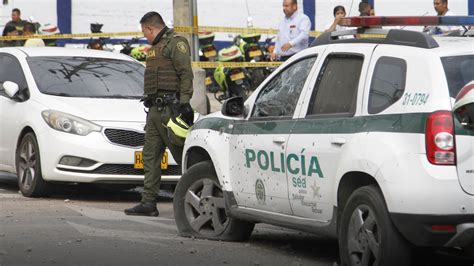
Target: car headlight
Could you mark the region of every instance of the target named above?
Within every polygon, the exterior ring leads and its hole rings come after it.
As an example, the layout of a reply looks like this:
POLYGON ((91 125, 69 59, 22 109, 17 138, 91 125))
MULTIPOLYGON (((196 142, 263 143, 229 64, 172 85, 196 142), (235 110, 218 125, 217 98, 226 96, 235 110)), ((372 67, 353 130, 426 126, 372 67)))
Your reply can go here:
POLYGON ((95 124, 82 118, 61 112, 52 110, 46 110, 42 112, 42 116, 46 123, 52 128, 56 130, 64 132, 78 135, 85 136, 94 131, 99 132, 102 130, 101 126, 95 124))

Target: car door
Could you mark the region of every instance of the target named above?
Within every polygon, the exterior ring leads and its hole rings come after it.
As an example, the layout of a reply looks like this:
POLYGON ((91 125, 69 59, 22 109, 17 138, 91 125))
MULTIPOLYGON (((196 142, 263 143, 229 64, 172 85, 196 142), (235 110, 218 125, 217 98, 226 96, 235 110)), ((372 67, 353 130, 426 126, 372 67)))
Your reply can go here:
POLYGON ((294 124, 294 115, 302 91, 317 57, 316 54, 299 59, 283 69, 268 82, 264 86, 260 91, 254 102, 248 119, 234 123, 231 144, 234 149, 230 156, 231 164, 231 178, 235 197, 239 206, 286 214, 291 214, 288 198, 288 188, 286 174, 286 158, 285 152, 290 131, 294 124))
POLYGON ((345 147, 351 140, 352 136, 357 130, 358 124, 353 118, 360 110, 357 104, 363 96, 357 91, 365 85, 365 75, 370 57, 375 45, 353 45, 349 47, 344 45, 335 45, 327 49, 321 61, 321 66, 311 94, 310 100, 297 121, 288 142, 287 154, 298 160, 301 167, 300 171, 288 171, 287 175, 289 186, 289 195, 291 207, 295 216, 304 217, 326 222, 331 220, 333 213, 334 205, 335 185, 337 178, 338 165, 345 147))
POLYGON ((0 54, 0 84, 2 84, 6 81, 11 81, 17 83, 24 96, 22 101, 11 100, 5 93, 2 85, 0 89, 0 170, 11 171, 14 169, 14 156, 17 140, 21 125, 21 114, 26 111, 24 103, 28 98, 28 93, 24 91, 28 89, 25 77, 19 61, 13 55, 7 54, 0 54))

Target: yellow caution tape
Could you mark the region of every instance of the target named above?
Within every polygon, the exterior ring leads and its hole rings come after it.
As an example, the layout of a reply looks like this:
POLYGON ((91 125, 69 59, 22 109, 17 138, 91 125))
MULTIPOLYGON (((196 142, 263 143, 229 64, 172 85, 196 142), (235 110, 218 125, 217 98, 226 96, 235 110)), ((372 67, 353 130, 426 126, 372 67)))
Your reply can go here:
MULTIPOLYGON (((175 32, 180 33, 193 34, 197 34, 200 32, 221 32, 228 33, 251 34, 258 34, 277 35, 279 31, 275 29, 253 28, 228 27, 219 27, 205 26, 194 28, 195 27, 179 26, 174 27, 175 32)), ((320 35, 320 32, 311 32, 308 34, 312 37, 316 37, 320 35)))
POLYGON ((267 67, 275 68, 279 66, 284 62, 192 62, 192 67, 201 68, 215 68, 219 67, 232 68, 241 68, 239 67, 245 68, 266 67, 267 67))
MULTIPOLYGON (((71 34, 62 34, 44 35, 22 36, 4 36, 0 37, 0 41, 9 40, 26 40, 31 38, 48 39, 61 39, 84 38, 98 38, 121 37, 127 37, 131 36, 138 37, 143 37, 143 32, 113 32, 111 33, 93 33, 71 34)), ((223 27, 213 27, 209 26, 199 27, 191 27, 177 26, 173 28, 177 33, 192 34, 197 34, 200 32, 221 32, 228 33, 251 34, 258 34, 277 35, 279 31, 274 29, 252 28, 223 27)), ((310 32, 310 37, 316 37, 320 35, 320 32, 310 32)))
POLYGON ((96 38, 119 37, 124 37, 128 36, 143 37, 143 33, 141 32, 117 32, 113 33, 95 33, 73 34, 63 34, 43 35, 21 36, 4 36, 0 37, 0 41, 7 40, 25 40, 33 38, 46 39, 60 39, 83 38, 96 38))

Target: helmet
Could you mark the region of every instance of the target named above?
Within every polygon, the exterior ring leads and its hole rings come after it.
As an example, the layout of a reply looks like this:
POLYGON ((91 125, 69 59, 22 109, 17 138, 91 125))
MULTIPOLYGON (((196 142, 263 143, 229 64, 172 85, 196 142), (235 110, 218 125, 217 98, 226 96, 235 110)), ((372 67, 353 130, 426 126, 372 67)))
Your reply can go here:
POLYGON ((227 62, 242 57, 242 55, 241 50, 236 46, 234 45, 223 49, 219 51, 218 56, 218 60, 223 62, 227 62))
POLYGON ((133 58, 139 61, 146 61, 147 53, 147 52, 149 49, 149 47, 147 46, 138 46, 140 47, 136 47, 131 50, 130 55, 133 58))
POLYGON ((60 33, 60 32, 57 26, 53 24, 49 23, 47 23, 43 25, 45 26, 40 27, 39 31, 38 29, 40 35, 51 35, 60 33))
POLYGON ((188 133, 190 126, 180 118, 182 117, 180 116, 176 117, 171 117, 167 124, 168 130, 168 137, 171 143, 178 146, 184 146, 185 139, 188 133))

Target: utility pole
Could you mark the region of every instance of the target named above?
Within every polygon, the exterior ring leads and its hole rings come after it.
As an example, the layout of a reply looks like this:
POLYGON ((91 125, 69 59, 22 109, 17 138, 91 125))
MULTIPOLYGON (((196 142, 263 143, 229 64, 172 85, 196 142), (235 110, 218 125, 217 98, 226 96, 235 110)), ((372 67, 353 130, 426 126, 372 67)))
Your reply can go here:
MULTIPOLYGON (((198 26, 197 5, 197 0, 173 0, 173 22, 174 26, 179 26, 196 27, 198 26)), ((195 34, 180 34, 187 38, 189 43, 191 47, 191 54, 194 61, 199 61, 199 45, 198 36, 195 34)))
MULTIPOLYGON (((197 9, 197 0, 173 0, 173 22, 174 26, 184 26, 197 28, 198 24, 197 9)), ((193 68, 194 79, 193 80, 193 85, 194 91, 190 103, 194 110, 204 115, 208 113, 207 107, 208 99, 206 94, 205 79, 205 70, 198 68, 193 68), (199 100, 201 99, 206 99, 206 101, 199 100)), ((181 36, 186 37, 191 47, 191 55, 193 61, 199 61, 199 40, 197 34, 184 34, 180 33, 181 36)))

